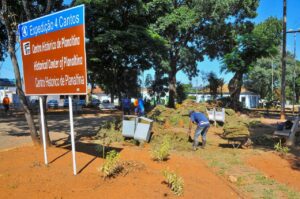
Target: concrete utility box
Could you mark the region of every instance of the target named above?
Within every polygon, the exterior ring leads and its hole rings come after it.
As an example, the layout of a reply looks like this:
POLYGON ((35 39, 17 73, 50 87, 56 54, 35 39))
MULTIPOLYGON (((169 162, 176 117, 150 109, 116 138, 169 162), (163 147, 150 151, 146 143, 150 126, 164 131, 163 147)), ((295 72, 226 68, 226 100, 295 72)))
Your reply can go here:
POLYGON ((137 121, 137 116, 131 115, 124 115, 123 118, 122 125, 123 123, 122 128, 122 134, 124 137, 128 137, 132 138, 134 137, 137 121))
POLYGON ((135 140, 139 140, 146 141, 148 142, 150 138, 151 130, 153 120, 143 117, 139 117, 138 120, 137 126, 135 130, 134 137, 135 140))
POLYGON ((223 107, 219 112, 216 108, 215 113, 215 121, 222 122, 224 123, 225 121, 225 110, 223 107))
POLYGON ((207 113, 209 121, 215 121, 215 109, 214 108, 212 109, 207 109, 207 113))

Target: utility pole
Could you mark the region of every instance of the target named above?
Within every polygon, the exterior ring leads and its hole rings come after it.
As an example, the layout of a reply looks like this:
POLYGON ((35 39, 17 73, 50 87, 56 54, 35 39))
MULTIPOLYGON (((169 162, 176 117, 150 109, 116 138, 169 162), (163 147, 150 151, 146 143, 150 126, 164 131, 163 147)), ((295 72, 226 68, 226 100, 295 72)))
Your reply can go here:
POLYGON ((281 87, 281 109, 280 118, 281 120, 285 120, 286 119, 285 110, 285 101, 286 97, 285 93, 286 81, 285 75, 286 77, 286 22, 287 4, 287 0, 283 0, 283 37, 282 54, 282 70, 281 87))
POLYGON ((274 90, 274 63, 273 65, 274 59, 273 61, 274 58, 271 54, 271 68, 272 72, 271 87, 271 100, 273 100, 274 90))
POLYGON ((295 85, 296 73, 295 75, 296 65, 296 31, 294 34, 294 60, 295 62, 293 70, 293 101, 292 99, 293 105, 293 110, 292 112, 294 117, 294 108, 296 99, 294 98, 296 98, 295 91, 296 93, 295 85))

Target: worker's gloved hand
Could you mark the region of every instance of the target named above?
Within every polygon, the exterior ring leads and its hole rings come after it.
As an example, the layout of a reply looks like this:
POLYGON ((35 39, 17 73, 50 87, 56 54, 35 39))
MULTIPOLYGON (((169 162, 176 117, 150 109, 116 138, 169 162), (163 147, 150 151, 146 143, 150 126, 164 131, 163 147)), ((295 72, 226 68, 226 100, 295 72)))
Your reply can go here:
POLYGON ((189 134, 188 138, 188 142, 191 142, 192 144, 193 140, 189 134))

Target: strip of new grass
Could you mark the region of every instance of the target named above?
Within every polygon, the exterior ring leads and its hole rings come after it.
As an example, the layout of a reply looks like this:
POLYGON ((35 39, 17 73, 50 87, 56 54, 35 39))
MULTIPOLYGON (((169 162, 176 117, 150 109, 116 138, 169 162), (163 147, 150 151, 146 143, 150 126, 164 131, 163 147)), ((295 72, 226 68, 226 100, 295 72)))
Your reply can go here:
POLYGON ((267 199, 270 198, 274 199, 279 198, 286 198, 293 199, 300 198, 300 194, 289 187, 263 175, 264 174, 244 163, 244 158, 252 154, 260 151, 252 150, 230 149, 232 148, 226 149, 215 148, 211 149, 201 150, 197 151, 197 155, 199 154, 202 159, 206 162, 208 166, 212 168, 217 174, 227 178, 232 175, 236 180, 236 182, 233 182, 239 189, 242 192, 254 198, 263 198, 267 199))

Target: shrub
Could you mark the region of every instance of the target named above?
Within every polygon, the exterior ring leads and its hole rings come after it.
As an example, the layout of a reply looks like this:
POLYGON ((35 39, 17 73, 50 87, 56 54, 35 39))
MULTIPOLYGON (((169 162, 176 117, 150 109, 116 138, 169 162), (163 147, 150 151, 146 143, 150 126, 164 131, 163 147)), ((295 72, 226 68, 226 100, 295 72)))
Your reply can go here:
POLYGON ((120 156, 115 150, 111 150, 113 151, 108 152, 104 163, 101 168, 100 166, 100 170, 103 174, 103 178, 112 177, 119 173, 122 169, 121 165, 119 163, 120 156))
POLYGON ((162 143, 154 148, 152 151, 152 156, 154 160, 159 161, 163 161, 168 159, 169 154, 171 147, 170 138, 167 136, 166 135, 163 139, 162 143))
POLYGON ((279 142, 274 145, 274 147, 275 151, 276 151, 282 154, 287 154, 289 152, 289 148, 285 146, 282 145, 281 140, 280 138, 279 142))
POLYGON ((174 172, 168 170, 164 170, 163 173, 164 178, 165 176, 165 181, 173 192, 175 194, 179 196, 183 194, 184 186, 184 182, 182 178, 180 177, 174 172))
POLYGON ((196 96, 187 96, 187 99, 196 100, 196 96))

